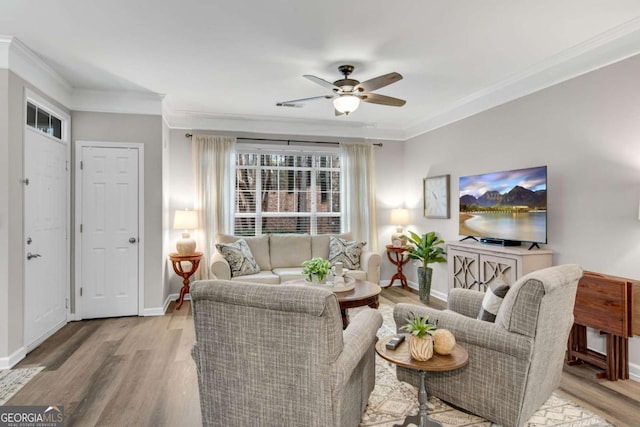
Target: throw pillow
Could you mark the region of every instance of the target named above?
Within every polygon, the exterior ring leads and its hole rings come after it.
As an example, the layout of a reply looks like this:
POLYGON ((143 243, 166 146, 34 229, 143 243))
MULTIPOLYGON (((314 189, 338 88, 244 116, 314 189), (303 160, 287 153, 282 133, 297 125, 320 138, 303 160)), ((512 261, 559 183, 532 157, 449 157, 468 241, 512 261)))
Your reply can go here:
POLYGON ((258 273, 260 269, 245 239, 240 239, 233 243, 223 244, 216 244, 216 247, 230 265, 231 272, 231 276, 234 277, 258 273))
POLYGON ((507 293, 509 286, 503 279, 498 277, 493 280, 489 285, 482 302, 482 306, 478 315, 477 319, 495 323, 496 316, 504 298, 507 293))
POLYGON ((330 236, 329 249, 329 262, 333 265, 337 262, 342 262, 344 267, 351 270, 360 270, 360 257, 362 252, 362 248, 366 245, 366 242, 348 241, 335 236, 330 236))

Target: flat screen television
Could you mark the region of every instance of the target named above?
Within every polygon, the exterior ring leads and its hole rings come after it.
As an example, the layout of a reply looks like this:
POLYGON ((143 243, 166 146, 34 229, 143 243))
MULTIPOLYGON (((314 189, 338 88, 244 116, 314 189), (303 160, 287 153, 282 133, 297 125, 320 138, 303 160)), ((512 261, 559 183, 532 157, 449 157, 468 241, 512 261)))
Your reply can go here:
POLYGON ((547 166, 536 167, 461 177, 459 181, 460 196, 459 201, 459 235, 478 237, 484 243, 501 244, 507 246, 519 245, 523 242, 540 243, 547 243, 547 166))

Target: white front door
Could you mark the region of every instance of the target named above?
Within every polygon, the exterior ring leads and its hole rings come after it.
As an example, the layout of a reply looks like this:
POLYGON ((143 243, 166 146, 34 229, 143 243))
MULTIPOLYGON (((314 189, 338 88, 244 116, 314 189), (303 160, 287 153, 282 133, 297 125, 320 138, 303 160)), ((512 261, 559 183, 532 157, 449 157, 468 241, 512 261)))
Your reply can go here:
POLYGON ((82 146, 80 151, 81 171, 81 218, 76 220, 81 224, 80 284, 81 291, 80 302, 82 319, 91 318, 138 315, 138 302, 139 236, 138 231, 139 201, 138 165, 139 149, 133 148, 94 146, 82 146))
POLYGON ((65 142, 49 136, 33 128, 25 127, 25 152, 24 169, 25 175, 24 198, 24 312, 25 316, 24 331, 24 343, 28 350, 33 348, 66 323, 66 299, 69 287, 69 263, 67 222, 68 196, 67 146, 65 142))

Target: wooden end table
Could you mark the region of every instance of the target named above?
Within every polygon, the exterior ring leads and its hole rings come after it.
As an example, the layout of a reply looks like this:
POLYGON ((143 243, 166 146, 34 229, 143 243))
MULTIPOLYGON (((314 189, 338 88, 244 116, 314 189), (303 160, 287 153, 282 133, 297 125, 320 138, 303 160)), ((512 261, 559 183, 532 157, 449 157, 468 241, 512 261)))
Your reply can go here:
POLYGON ((195 252, 190 255, 181 255, 177 253, 168 254, 170 259, 175 273, 183 279, 183 285, 180 291, 180 295, 177 301, 176 310, 180 309, 184 301, 184 297, 189 291, 189 279, 197 270, 203 254, 202 252, 195 252), (188 262, 192 265, 190 270, 184 270, 181 262, 188 262))
POLYGON ((385 347, 386 344, 393 336, 384 337, 376 343, 376 352, 384 359, 399 366, 411 369, 417 370, 420 376, 420 384, 418 396, 419 404, 419 409, 418 414, 407 416, 403 424, 393 426, 396 427, 404 427, 413 424, 419 427, 442 427, 441 423, 428 417, 427 409, 426 372, 433 371, 447 371, 457 369, 466 365, 468 361, 468 352, 457 343, 451 354, 445 356, 435 353, 431 359, 423 362, 417 361, 411 358, 408 344, 409 334, 405 334, 405 340, 398 346, 396 350, 390 350, 385 347))
MULTIPOLYGON (((354 289, 343 292, 335 292, 338 299, 342 317, 343 328, 347 327, 349 323, 349 317, 346 309, 366 306, 377 309, 379 306, 379 301, 378 299, 381 289, 377 284, 355 278, 354 289)), ((314 286, 305 284, 305 279, 298 279, 285 282, 288 285, 293 285, 314 286)))
POLYGON ((388 259, 392 264, 396 266, 397 271, 392 277, 388 287, 392 286, 395 280, 400 280, 402 287, 409 290, 408 282, 403 272, 403 266, 409 262, 410 258, 403 255, 407 248, 405 247, 398 247, 391 245, 386 245, 386 250, 388 259))

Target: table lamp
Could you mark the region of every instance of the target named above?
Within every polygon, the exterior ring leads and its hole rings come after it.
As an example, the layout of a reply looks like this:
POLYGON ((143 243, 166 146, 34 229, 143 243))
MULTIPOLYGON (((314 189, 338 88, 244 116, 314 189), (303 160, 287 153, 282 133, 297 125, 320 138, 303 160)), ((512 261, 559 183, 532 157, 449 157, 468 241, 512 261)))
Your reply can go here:
POLYGON ((177 210, 175 213, 173 229, 183 229, 182 238, 176 242, 176 249, 179 255, 190 255, 194 254, 196 247, 196 243, 194 239, 190 238, 189 230, 195 229, 197 228, 198 220, 196 211, 182 210, 177 210))
POLYGON ((399 247, 406 245, 407 241, 407 238, 403 236, 403 226, 409 224, 409 213, 408 209, 401 208, 397 208, 391 210, 390 220, 391 224, 396 225, 396 233, 393 233, 391 237, 392 243, 394 246, 399 247))

